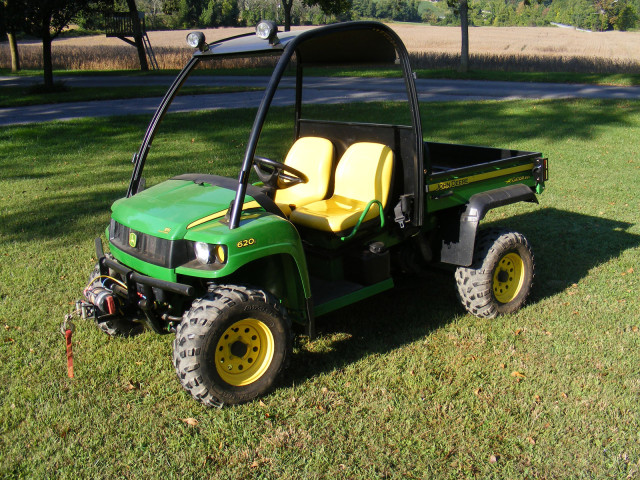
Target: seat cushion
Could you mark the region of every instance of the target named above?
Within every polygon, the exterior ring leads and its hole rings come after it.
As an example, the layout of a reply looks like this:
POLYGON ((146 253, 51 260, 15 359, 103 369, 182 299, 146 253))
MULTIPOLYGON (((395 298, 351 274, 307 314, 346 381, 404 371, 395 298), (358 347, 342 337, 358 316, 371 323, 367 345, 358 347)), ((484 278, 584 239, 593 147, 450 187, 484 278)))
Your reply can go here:
MULTIPOLYGON (((293 211, 290 218, 293 223, 318 230, 330 232, 342 232, 355 226, 359 218, 366 207, 367 203, 337 195, 334 195, 329 199, 316 202, 300 207, 293 211)), ((379 214, 379 207, 374 203, 370 208, 364 220, 369 220, 377 218, 379 214)))
POLYGON ((301 183, 285 189, 276 190, 274 197, 276 203, 286 215, 290 214, 292 205, 295 208, 326 198, 334 161, 334 146, 330 140, 318 137, 301 137, 292 146, 284 162, 285 164, 303 172, 308 178, 308 183, 301 183))
MULTIPOLYGON (((295 224, 327 232, 342 232, 354 227, 370 201, 375 200, 379 201, 384 208, 388 199, 393 169, 393 152, 389 147, 382 144, 367 142, 360 142, 352 145, 347 149, 337 165, 334 194, 331 198, 310 203, 298 208, 291 213, 290 220, 295 224)), ((380 210, 377 204, 372 204, 363 221, 378 218, 380 210)))

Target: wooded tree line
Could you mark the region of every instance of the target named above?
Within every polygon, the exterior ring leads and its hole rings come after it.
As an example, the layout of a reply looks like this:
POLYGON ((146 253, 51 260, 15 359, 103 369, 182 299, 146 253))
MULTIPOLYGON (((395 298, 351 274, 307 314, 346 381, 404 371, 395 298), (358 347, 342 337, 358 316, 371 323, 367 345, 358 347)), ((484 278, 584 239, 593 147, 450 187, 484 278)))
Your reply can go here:
MULTIPOLYGON (((45 87, 53 86, 51 62, 51 42, 73 22, 87 29, 100 29, 104 24, 104 16, 117 12, 126 12, 134 21, 135 29, 139 30, 138 10, 147 12, 147 28, 181 28, 254 25, 261 19, 271 19, 283 25, 286 31, 293 24, 319 24, 344 20, 373 19, 442 24, 460 24, 462 33, 461 70, 466 71, 468 62, 468 25, 509 26, 513 25, 536 26, 555 22, 592 30, 627 30, 640 27, 640 0, 225 0, 0 0, 0 37, 8 37, 12 56, 12 71, 20 70, 16 36, 23 33, 42 39, 45 87)), ((142 70, 147 66, 140 34, 137 38, 142 70)))
MULTIPOLYGON (((629 30, 640 27, 639 19, 640 5, 640 0, 547 0, 538 2, 532 1, 527 4, 520 0, 475 0, 469 2, 469 24, 479 26, 544 26, 553 23, 567 24, 579 28, 597 31, 616 30, 629 30)), ((423 20, 439 24, 458 24, 458 20, 453 14, 446 15, 442 18, 434 18, 433 14, 423 20)))
MULTIPOLYGON (((465 3, 458 0, 431 1, 427 0, 291 0, 137 0, 138 9, 147 12, 148 24, 153 28, 177 28, 254 25, 262 18, 274 19, 284 26, 286 10, 290 8, 290 21, 293 25, 316 24, 344 20, 372 19, 427 23, 438 25, 460 25, 458 4, 465 3)), ((479 26, 541 26, 557 23, 567 24, 575 27, 597 31, 612 30, 628 30, 640 27, 640 0, 534 0, 529 2, 521 0, 467 0, 469 24, 479 26)))

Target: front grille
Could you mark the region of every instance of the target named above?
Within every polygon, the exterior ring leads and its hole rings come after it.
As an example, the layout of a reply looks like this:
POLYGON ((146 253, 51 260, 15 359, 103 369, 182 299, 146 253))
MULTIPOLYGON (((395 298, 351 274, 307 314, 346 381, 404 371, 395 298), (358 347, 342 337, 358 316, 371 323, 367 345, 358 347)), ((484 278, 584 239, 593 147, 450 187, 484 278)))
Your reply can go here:
POLYGON ((188 262, 190 258, 188 253, 187 242, 184 240, 168 240, 143 233, 121 224, 112 219, 110 225, 109 236, 110 243, 119 249, 139 259, 152 264, 168 268, 175 268, 188 262), (135 247, 132 247, 129 242, 132 232, 136 237, 135 247))

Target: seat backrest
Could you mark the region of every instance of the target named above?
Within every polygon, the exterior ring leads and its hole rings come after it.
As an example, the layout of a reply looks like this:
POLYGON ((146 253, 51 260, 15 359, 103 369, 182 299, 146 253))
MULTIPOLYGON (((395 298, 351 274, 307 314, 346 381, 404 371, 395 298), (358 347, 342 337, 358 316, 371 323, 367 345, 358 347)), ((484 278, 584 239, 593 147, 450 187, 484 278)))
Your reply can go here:
POLYGON ((345 152, 340 160, 336 169, 334 196, 340 196, 357 200, 366 203, 374 199, 380 201, 385 207, 389 194, 392 176, 394 155, 392 150, 386 145, 368 142, 359 142, 351 145, 345 152))
POLYGON ((330 140, 318 137, 300 137, 293 145, 289 151, 284 162, 285 164, 303 172, 308 178, 308 183, 301 183, 289 188, 276 190, 274 200, 278 205, 287 206, 293 205, 297 207, 320 200, 325 198, 328 191, 334 159, 334 146, 330 140))

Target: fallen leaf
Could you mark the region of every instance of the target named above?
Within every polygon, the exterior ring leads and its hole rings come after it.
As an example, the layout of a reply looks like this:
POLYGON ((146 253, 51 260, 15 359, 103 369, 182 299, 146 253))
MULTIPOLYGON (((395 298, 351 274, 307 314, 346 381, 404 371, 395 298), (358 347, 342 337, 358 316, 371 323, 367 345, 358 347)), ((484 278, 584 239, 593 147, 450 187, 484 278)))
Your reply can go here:
POLYGON ((139 382, 135 382, 129 381, 125 388, 127 391, 131 391, 140 389, 140 385, 141 386, 139 382))
POLYGON ((251 463, 250 468, 258 468, 259 466, 259 465, 258 461, 255 461, 251 463))
POLYGON ((568 397, 568 396, 565 392, 561 392, 561 394, 560 394, 563 398, 567 399, 568 397))
POLYGON ((478 389, 474 389, 473 393, 476 395, 478 395, 482 392, 482 388, 480 387, 476 388, 478 389))
POLYGON ((191 426, 197 426, 199 422, 194 418, 190 417, 189 418, 181 419, 183 422, 191 426))
POLYGON ((536 441, 531 437, 527 437, 527 441, 532 445, 535 445, 536 443, 536 441))
POLYGON ((534 396, 534 400, 536 403, 540 403, 541 401, 541 397, 538 395, 536 395, 534 396))
POLYGON ((511 374, 512 377, 517 378, 526 378, 525 374, 522 373, 517 371, 513 371, 511 374))
POLYGON ((321 390, 322 393, 324 394, 328 393, 328 389, 327 387, 323 387, 321 390))
POLYGON ((491 455, 489 459, 489 462, 492 463, 497 463, 497 462, 500 458, 500 456, 498 455, 491 455))
POLYGON ((503 369, 506 368, 506 365, 502 363, 500 365, 499 363, 499 367, 503 369))
POLYGON ((523 330, 524 329, 517 329, 515 332, 515 334, 516 336, 521 334, 523 330))
POLYGON ((266 404, 261 400, 259 400, 259 406, 264 408, 265 406, 266 408, 266 404))

